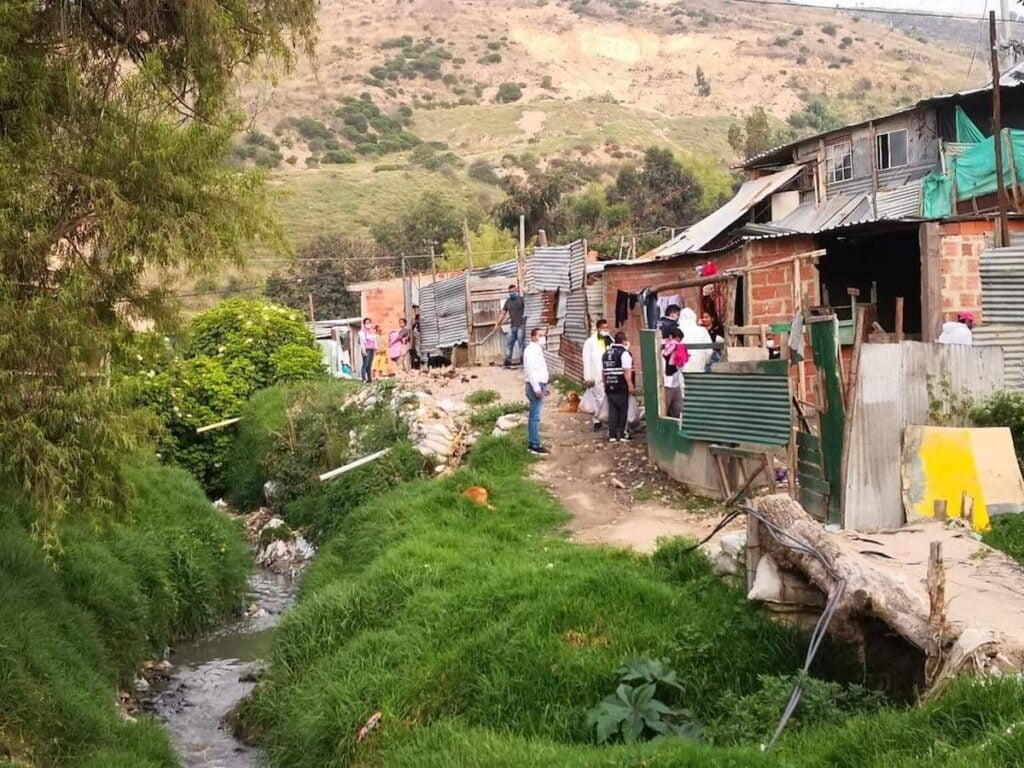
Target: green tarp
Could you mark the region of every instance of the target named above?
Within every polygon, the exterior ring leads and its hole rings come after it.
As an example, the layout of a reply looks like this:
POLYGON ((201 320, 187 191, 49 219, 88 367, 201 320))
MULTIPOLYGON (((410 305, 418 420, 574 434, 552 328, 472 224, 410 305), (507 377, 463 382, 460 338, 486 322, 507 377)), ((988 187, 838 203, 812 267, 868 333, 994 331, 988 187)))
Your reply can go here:
MULTIPOLYGON (((946 173, 932 173, 922 181, 922 214, 928 218, 944 218, 955 214, 954 195, 957 202, 994 193, 997 189, 997 182, 994 141, 994 137, 985 137, 958 106, 956 115, 958 140, 958 151, 945 153, 946 173), (975 141, 969 141, 971 136, 977 137, 975 141)), ((1004 180, 1006 187, 1012 186, 1015 174, 1018 183, 1024 183, 1024 131, 1004 129, 1002 145, 1004 180)))

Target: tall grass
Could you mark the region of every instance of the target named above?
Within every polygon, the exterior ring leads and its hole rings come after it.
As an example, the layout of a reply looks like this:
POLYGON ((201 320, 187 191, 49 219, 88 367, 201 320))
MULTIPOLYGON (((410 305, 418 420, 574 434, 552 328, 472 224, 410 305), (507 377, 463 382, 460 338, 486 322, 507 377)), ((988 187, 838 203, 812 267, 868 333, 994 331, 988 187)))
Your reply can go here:
MULTIPOLYGON (((1013 765, 1020 738, 1004 731, 1011 722, 1024 720, 1024 695, 1018 682, 955 685, 946 698, 917 711, 886 709, 856 716, 849 713, 879 705, 857 690, 820 684, 777 753, 765 758, 756 742, 772 729, 789 689, 777 677, 792 674, 802 662, 806 636, 772 622, 738 592, 714 578, 702 556, 684 553, 682 543, 670 543, 650 558, 619 551, 574 546, 553 532, 566 515, 548 494, 523 477, 528 453, 512 440, 485 438, 474 448, 467 467, 442 480, 409 482, 350 511, 306 575, 300 601, 284 620, 275 644, 269 677, 245 707, 244 720, 264 735, 269 762, 275 766, 556 766, 971 765, 1013 765), (585 724, 586 712, 615 687, 617 666, 631 655, 663 658, 680 673, 682 688, 674 705, 688 707, 730 741, 746 742, 731 748, 675 740, 597 748, 585 724), (488 487, 495 510, 477 506, 461 494, 471 484, 488 487), (379 730, 361 744, 355 739, 360 727, 377 710, 383 714, 379 730)), ((815 674, 840 681, 860 680, 839 648, 825 647, 819 655, 815 674)))
POLYGON ((116 686, 132 678, 143 658, 160 654, 173 637, 198 633, 240 604, 245 591, 249 561, 240 530, 206 500, 196 482, 182 470, 148 465, 129 472, 136 495, 129 520, 102 528, 71 526, 61 532, 62 551, 51 564, 27 532, 34 511, 11 493, 0 499, 0 764, 101 768, 175 766, 179 763, 160 725, 147 717, 136 723, 123 722, 116 709, 116 686))

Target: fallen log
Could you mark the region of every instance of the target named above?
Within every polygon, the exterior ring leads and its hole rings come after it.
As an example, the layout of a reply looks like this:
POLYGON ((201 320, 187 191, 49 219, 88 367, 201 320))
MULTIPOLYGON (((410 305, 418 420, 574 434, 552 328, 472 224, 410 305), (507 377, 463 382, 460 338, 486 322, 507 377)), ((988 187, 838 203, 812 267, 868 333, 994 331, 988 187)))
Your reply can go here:
POLYGON ((864 659, 888 635, 896 634, 907 642, 908 659, 916 666, 922 683, 941 691, 961 671, 998 672, 1024 669, 1024 570, 1007 556, 971 538, 969 533, 933 521, 870 535, 870 539, 853 531, 829 531, 785 494, 759 498, 751 505, 760 517, 808 547, 806 552, 772 535, 760 522, 757 554, 770 556, 781 569, 796 574, 830 598, 842 586, 829 630, 838 640, 856 645, 864 659), (829 565, 823 564, 814 553, 820 554, 829 565))

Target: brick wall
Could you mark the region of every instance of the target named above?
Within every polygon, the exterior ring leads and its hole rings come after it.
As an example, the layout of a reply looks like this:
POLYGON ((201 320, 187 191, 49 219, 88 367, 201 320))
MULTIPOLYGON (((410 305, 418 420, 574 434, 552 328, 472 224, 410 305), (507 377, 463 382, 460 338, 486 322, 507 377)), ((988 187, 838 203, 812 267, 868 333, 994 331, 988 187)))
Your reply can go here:
MULTIPOLYGON (((603 274, 607 319, 612 328, 625 331, 630 341, 638 371, 641 365, 639 358, 639 332, 643 328, 642 309, 639 304, 630 312, 621 327, 616 326, 615 315, 616 299, 619 291, 634 294, 645 288, 677 280, 695 279, 695 266, 708 262, 708 258, 680 257, 663 261, 647 262, 606 267, 603 274)), ((739 250, 712 258, 719 270, 735 268, 745 263, 743 252, 739 250)), ((699 312, 700 303, 699 288, 672 290, 682 296, 686 305, 699 312)))
MULTIPOLYGON (((796 310, 793 299, 794 266, 790 263, 753 271, 748 276, 747 323, 753 325, 791 322, 796 310)), ((815 250, 814 238, 801 236, 755 241, 746 246, 746 260, 749 265, 755 267, 784 259, 797 253, 815 250)), ((801 265, 802 294, 812 306, 820 303, 820 290, 818 269, 805 260, 801 265)))
MULTIPOLYGON (((992 239, 996 221, 992 219, 940 223, 940 282, 943 320, 953 320, 958 312, 965 311, 974 313, 977 322, 982 322, 982 302, 980 268, 980 257, 992 239)), ((1016 233, 1024 232, 1024 220, 1010 220, 1010 231, 1016 233)))

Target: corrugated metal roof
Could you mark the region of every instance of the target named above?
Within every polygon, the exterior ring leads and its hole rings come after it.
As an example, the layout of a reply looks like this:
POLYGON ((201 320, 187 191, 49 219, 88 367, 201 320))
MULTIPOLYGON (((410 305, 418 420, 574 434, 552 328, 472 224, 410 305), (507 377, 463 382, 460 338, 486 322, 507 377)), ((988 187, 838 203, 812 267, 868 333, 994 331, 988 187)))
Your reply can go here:
POLYGON ((660 259, 676 255, 698 251, 730 228, 755 205, 783 187, 803 172, 803 166, 794 166, 770 175, 745 182, 735 196, 727 203, 708 216, 694 224, 656 250, 656 257, 660 259))
POLYGON ((845 528, 865 531, 898 528, 904 523, 901 470, 903 433, 907 425, 929 423, 932 397, 928 390, 948 381, 954 393, 966 392, 980 400, 1001 387, 1003 382, 1003 354, 998 350, 979 347, 904 342, 900 344, 867 344, 862 347, 855 392, 856 404, 848 418, 852 418, 844 500, 843 524, 845 528))
POLYGON ((896 189, 879 191, 877 195, 877 214, 875 213, 871 194, 841 194, 828 198, 820 208, 811 201, 800 205, 784 218, 770 224, 756 225, 757 229, 747 228, 747 239, 757 239, 783 236, 793 234, 817 234, 840 228, 883 221, 898 221, 920 217, 921 197, 921 186, 918 181, 896 189))
MULTIPOLYGON (((570 290, 570 263, 573 247, 569 246, 555 246, 539 247, 535 249, 527 261, 526 268, 527 292, 559 289, 564 290, 570 290)), ((582 251, 582 242, 578 246, 582 251)))
POLYGON ((973 333, 974 345, 981 347, 996 347, 1003 350, 1004 374, 1003 386, 1008 389, 1024 390, 1024 323, 1002 324, 984 322, 984 324, 975 328, 973 333))
POLYGON ((682 435, 690 439, 710 442, 759 445, 781 447, 788 443, 791 431, 790 388, 788 374, 759 374, 713 373, 684 374, 684 404, 681 428, 682 435))
POLYGON ((1005 248, 989 248, 982 253, 980 265, 983 317, 986 323, 1024 323, 1024 246, 1018 245, 1005 248))

